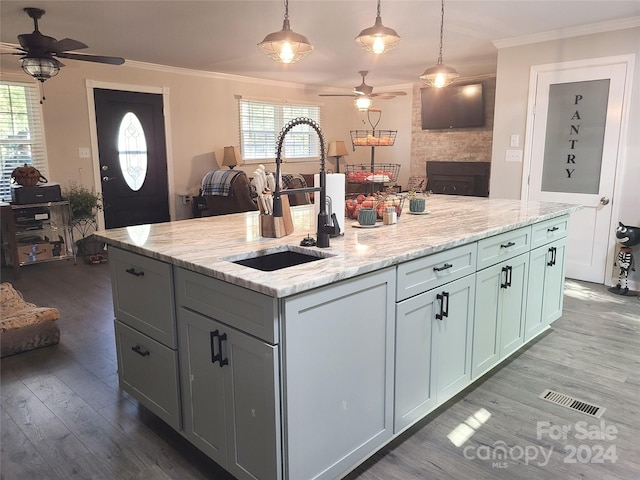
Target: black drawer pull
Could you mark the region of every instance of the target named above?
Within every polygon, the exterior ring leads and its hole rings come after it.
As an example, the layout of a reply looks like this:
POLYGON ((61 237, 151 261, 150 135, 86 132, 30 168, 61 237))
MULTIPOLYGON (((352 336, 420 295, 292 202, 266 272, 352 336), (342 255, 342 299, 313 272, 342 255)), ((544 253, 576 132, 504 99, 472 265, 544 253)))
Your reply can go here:
POLYGON ((503 248, 508 248, 513 246, 516 245, 515 242, 514 242, 511 241, 506 244, 501 244, 500 247, 503 248))
POLYGON ((560 229, 558 228, 560 227, 555 226, 551 228, 549 228, 548 227, 547 232, 554 232, 560 229))
POLYGON ((449 292, 444 292, 443 290, 442 294, 437 294, 436 297, 440 302, 440 312, 435 315, 436 319, 441 320, 444 318, 448 317, 449 303, 449 292), (446 308, 445 305, 445 299, 446 301, 446 308))
POLYGON ((439 272, 453 267, 453 265, 448 263, 445 263, 443 266, 439 267, 433 267, 433 270, 437 272, 439 272))
POLYGON ((142 347, 139 345, 137 345, 131 348, 136 353, 143 357, 149 356, 150 354, 150 352, 148 350, 142 351, 142 347))
POLYGON ((136 271, 134 267, 130 267, 132 268, 126 269, 126 273, 132 274, 133 275, 137 277, 144 276, 144 271, 136 271))

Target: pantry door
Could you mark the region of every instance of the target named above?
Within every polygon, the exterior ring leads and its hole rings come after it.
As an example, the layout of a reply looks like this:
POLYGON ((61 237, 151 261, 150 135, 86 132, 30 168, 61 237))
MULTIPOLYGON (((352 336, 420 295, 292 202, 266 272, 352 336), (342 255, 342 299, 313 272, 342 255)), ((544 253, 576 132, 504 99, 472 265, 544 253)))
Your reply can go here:
POLYGON ((628 63, 611 63, 611 64, 574 68, 532 69, 532 85, 535 93, 529 177, 528 199, 583 205, 581 210, 572 214, 568 239, 566 277, 604 284, 607 271, 611 272, 615 244, 612 226, 612 212, 616 211, 614 189, 621 146, 620 141, 622 128, 628 63))
POLYGON ((166 147, 163 108, 163 98, 161 94, 135 92, 95 88, 94 95, 101 189, 103 197, 105 229, 169 221, 169 197, 166 147))

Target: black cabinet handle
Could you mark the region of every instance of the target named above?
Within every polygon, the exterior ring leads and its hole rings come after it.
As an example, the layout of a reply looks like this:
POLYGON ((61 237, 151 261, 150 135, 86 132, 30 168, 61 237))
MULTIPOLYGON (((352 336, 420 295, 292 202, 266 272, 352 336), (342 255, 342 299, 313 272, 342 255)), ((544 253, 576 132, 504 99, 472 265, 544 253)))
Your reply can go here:
POLYGON ((442 294, 437 294, 436 298, 440 301, 440 313, 436 313, 436 319, 441 320, 444 318, 448 317, 449 305, 449 292, 444 292, 443 290, 442 294), (446 301, 446 308, 445 305, 445 299, 446 301))
POLYGON ((551 255, 551 257, 549 261, 547 263, 548 266, 554 266, 556 263, 556 257, 557 251, 556 247, 550 247, 548 250, 548 251, 551 255))
POLYGON ((142 351, 142 347, 139 345, 135 345, 137 346, 132 347, 132 351, 133 351, 143 357, 149 356, 150 354, 150 352, 148 350, 142 351))
POLYGON ((220 334, 219 330, 217 330, 210 332, 211 359, 211 361, 214 365, 218 361, 221 368, 225 365, 228 365, 228 359, 222 357, 222 342, 226 341, 227 337, 226 333, 220 334), (214 345, 214 340, 217 339, 217 353, 215 353, 216 349, 216 345, 214 345))
POLYGON ((126 273, 132 274, 133 275, 137 277, 144 276, 144 271, 136 271, 134 267, 130 267, 132 268, 126 269, 126 273))
POLYGON ((560 227, 555 226, 551 228, 549 228, 548 227, 547 232, 554 232, 560 229, 558 228, 560 227))
POLYGON ((511 286, 512 280, 512 267, 510 266, 506 266, 501 269, 501 273, 505 273, 504 282, 499 286, 504 289, 505 289, 511 286))
POLYGON ((439 267, 433 267, 433 270, 437 272, 439 272, 450 268, 454 265, 447 263, 446 262, 443 266, 439 267))
POLYGON ((511 241, 506 244, 501 244, 500 247, 503 248, 508 248, 517 244, 514 244, 516 243, 511 241))

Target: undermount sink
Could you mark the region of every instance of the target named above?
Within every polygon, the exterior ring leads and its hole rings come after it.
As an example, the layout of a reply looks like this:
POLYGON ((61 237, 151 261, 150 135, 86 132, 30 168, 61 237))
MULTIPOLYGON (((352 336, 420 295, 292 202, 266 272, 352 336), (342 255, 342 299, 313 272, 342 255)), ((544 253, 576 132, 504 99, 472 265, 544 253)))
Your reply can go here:
POLYGON ((322 253, 313 251, 306 251, 290 246, 285 246, 284 248, 276 250, 264 250, 227 258, 225 260, 241 265, 263 271, 273 271, 277 270, 320 260, 333 256, 322 253))

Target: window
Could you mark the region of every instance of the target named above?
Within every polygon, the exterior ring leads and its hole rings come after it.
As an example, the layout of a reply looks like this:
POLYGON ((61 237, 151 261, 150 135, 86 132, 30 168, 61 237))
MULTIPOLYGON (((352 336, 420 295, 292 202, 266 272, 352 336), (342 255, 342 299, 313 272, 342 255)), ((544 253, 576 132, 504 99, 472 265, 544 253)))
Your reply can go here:
MULTIPOLYGON (((249 163, 276 158, 276 142, 280 132, 289 121, 299 117, 308 117, 320 125, 320 105, 298 105, 243 99, 239 99, 240 116, 240 141, 243 159, 249 163)), ((286 135, 282 153, 283 158, 293 159, 316 158, 320 157, 320 144, 319 139, 314 129, 307 125, 299 125, 294 128, 286 135)))
POLYGON ((43 176, 47 177, 48 173, 47 163, 38 86, 34 84, 2 81, 0 85, 0 164, 1 168, 0 187, 0 198, 5 201, 11 201, 10 184, 11 175, 14 169, 25 164, 33 166, 39 170, 43 176))

